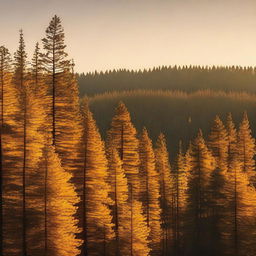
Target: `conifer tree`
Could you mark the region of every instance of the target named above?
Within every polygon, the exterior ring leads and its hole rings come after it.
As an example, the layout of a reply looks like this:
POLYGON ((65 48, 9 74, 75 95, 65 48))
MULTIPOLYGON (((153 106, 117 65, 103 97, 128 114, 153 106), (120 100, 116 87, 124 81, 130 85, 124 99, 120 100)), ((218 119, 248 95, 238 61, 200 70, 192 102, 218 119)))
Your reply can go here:
POLYGON ((146 218, 146 223, 150 230, 149 241, 149 245, 151 249, 151 255, 160 255, 161 239, 161 225, 160 196, 160 192, 159 175, 156 170, 155 161, 155 157, 153 149, 151 140, 146 129, 144 127, 141 135, 139 144, 140 162, 140 181, 141 185, 140 190, 141 196, 141 200, 143 207, 143 211, 146 218))
POLYGON ((183 155, 181 146, 181 142, 180 141, 179 151, 176 159, 176 163, 175 167, 172 172, 172 186, 174 197, 175 202, 174 203, 174 217, 172 221, 174 225, 174 250, 176 254, 176 255, 180 255, 182 247, 184 246, 183 242, 184 238, 183 239, 184 225, 183 220, 184 218, 187 205, 187 200, 188 180, 188 176, 185 156, 183 155))
POLYGON ((70 182, 72 175, 62 168, 60 160, 54 150, 54 147, 48 145, 44 149, 41 168, 46 169, 41 172, 45 174, 43 190, 44 198, 44 247, 43 251, 45 256, 60 256, 79 255, 80 252, 79 247, 81 244, 81 240, 77 239, 76 236, 81 230, 77 227, 78 221, 74 216, 78 207, 74 206, 79 202, 79 198, 75 191, 75 187, 70 182))
POLYGON ((138 256, 143 255, 148 256, 150 252, 150 249, 148 245, 149 228, 147 227, 146 220, 143 214, 142 209, 142 203, 137 200, 134 200, 132 193, 133 193, 131 189, 130 196, 130 207, 129 211, 130 215, 130 227, 128 235, 130 239, 130 251, 128 255, 133 256, 138 256))
POLYGON ((110 196, 113 201, 112 212, 114 226, 116 239, 115 242, 115 255, 119 256, 124 255, 129 255, 130 248, 129 244, 129 237, 126 233, 130 226, 130 217, 128 203, 128 198, 129 194, 127 181, 118 152, 114 149, 109 149, 109 175, 108 179, 111 190, 110 191, 110 196))
POLYGON ((228 137, 228 170, 230 170, 232 163, 233 160, 237 152, 236 151, 237 136, 237 132, 233 121, 231 113, 229 113, 227 117, 226 126, 228 137))
POLYGON ((189 175, 189 173, 192 167, 191 164, 192 159, 191 154, 191 150, 192 146, 191 141, 188 146, 188 148, 186 152, 184 157, 185 159, 185 165, 186 171, 189 175))
POLYGON ((57 86, 61 86, 60 81, 63 76, 64 72, 69 69, 69 61, 67 61, 67 54, 65 51, 66 46, 64 42, 65 35, 64 34, 64 30, 61 24, 60 18, 55 15, 50 22, 49 26, 46 30, 46 37, 42 40, 44 49, 46 50, 46 54, 44 54, 44 59, 43 59, 45 67, 48 72, 49 76, 49 82, 52 98, 52 104, 51 108, 52 114, 51 113, 52 123, 52 131, 53 145, 55 145, 56 135, 56 100, 58 94, 57 90, 57 86))
POLYGON ((19 243, 21 239, 20 229, 16 229, 20 224, 20 220, 16 213, 20 211, 20 203, 19 199, 20 193, 20 160, 21 156, 20 143, 20 133, 18 133, 19 124, 18 120, 20 108, 16 86, 12 82, 13 74, 11 64, 11 59, 7 48, 0 46, 0 76, 1 98, 1 129, 0 133, 1 145, 1 174, 2 182, 1 186, 2 190, 1 199, 4 199, 1 203, 1 212, 3 215, 4 220, 1 225, 1 238, 5 238, 1 242, 1 246, 4 241, 4 252, 2 251, 3 247, 2 248, 0 254, 17 255, 20 251, 20 245, 19 243))
POLYGON ((107 246, 114 236, 114 232, 113 232, 109 205, 113 203, 109 196, 110 189, 107 183, 108 169, 108 165, 105 153, 104 145, 93 117, 87 106, 84 106, 84 136, 83 140, 84 160, 84 164, 82 198, 82 215, 83 240, 84 242, 82 251, 82 255, 88 256, 89 255, 107 255, 107 246))
POLYGON ((212 173, 210 178, 209 189, 209 194, 208 198, 210 210, 209 223, 210 237, 208 245, 213 255, 222 255, 225 250, 225 232, 223 232, 223 228, 225 225, 225 216, 229 210, 226 206, 227 198, 225 191, 225 187, 228 181, 229 183, 228 176, 228 172, 223 170, 217 167, 212 173))
POLYGON ((161 133, 158 138, 156 144, 155 151, 156 165, 156 169, 159 174, 160 178, 160 201, 162 216, 162 227, 163 231, 162 240, 162 254, 167 256, 171 252, 170 248, 171 240, 171 228, 172 218, 173 196, 173 191, 172 189, 173 185, 171 175, 171 169, 169 159, 169 155, 166 144, 165 136, 161 133))
POLYGON ((255 154, 255 139, 252 137, 251 132, 249 121, 246 113, 244 113, 242 122, 240 124, 239 129, 237 135, 237 153, 236 157, 238 161, 240 161, 242 165, 241 166, 242 170, 248 174, 251 177, 255 176, 255 162, 254 158, 255 154))
POLYGON ((48 89, 46 83, 45 84, 44 69, 43 56, 40 50, 39 43, 36 43, 36 44, 32 60, 31 65, 31 79, 33 83, 33 86, 35 90, 35 92, 41 99, 42 103, 45 107, 45 111, 47 108, 48 105, 49 107, 49 102, 47 101, 48 89))
POLYGON ((188 249, 192 251, 190 253, 200 254, 207 253, 208 248, 207 245, 207 235, 209 235, 209 231, 207 234, 207 229, 209 213, 210 206, 209 205, 209 187, 210 177, 212 173, 215 168, 215 162, 213 157, 207 147, 203 138, 202 132, 200 130, 197 136, 194 140, 191 146, 191 169, 188 182, 188 204, 187 213, 189 217, 188 222, 186 227, 189 231, 188 239, 191 244, 190 244, 188 249))
POLYGON ((226 172, 228 165, 227 161, 228 157, 228 135, 225 127, 219 117, 220 116, 216 116, 212 125, 209 137, 208 145, 210 150, 211 150, 213 155, 215 158, 217 167, 226 172))
POLYGON ((110 144, 118 150, 120 157, 123 163, 123 167, 127 178, 129 187, 133 190, 133 198, 137 200, 139 197, 139 155, 138 150, 139 144, 138 140, 136 136, 136 130, 133 125, 131 121, 130 115, 125 105, 121 101, 116 109, 116 113, 112 120, 110 129, 107 135, 107 145, 111 145, 110 144))
POLYGON ((80 168, 79 151, 78 147, 81 140, 82 132, 80 113, 79 96, 77 82, 75 76, 71 71, 70 61, 67 58, 67 54, 65 51, 66 46, 64 42, 64 30, 61 24, 60 18, 55 15, 52 19, 47 29, 45 38, 42 40, 44 48, 46 52, 43 58, 43 63, 46 70, 46 82, 48 86, 48 90, 50 95, 50 104, 46 110, 49 115, 49 126, 52 133, 52 144, 55 145, 56 151, 59 155, 61 159, 63 168, 76 174, 78 169, 80 168))
POLYGON ((22 247, 23 255, 26 256, 27 254, 27 224, 26 201, 26 179, 27 157, 27 89, 26 64, 27 60, 27 55, 25 51, 25 44, 22 30, 20 30, 19 48, 15 53, 14 57, 15 61, 14 66, 15 66, 14 81, 17 88, 20 92, 20 104, 22 108, 22 117, 23 122, 22 127, 22 137, 23 141, 22 144, 23 150, 22 179, 22 233, 23 231, 22 238, 22 247))
POLYGON ((225 192, 227 198, 226 207, 228 210, 225 216, 225 225, 222 226, 224 234, 226 232, 226 238, 225 240, 227 244, 226 249, 228 254, 235 255, 253 255, 255 251, 255 227, 256 199, 256 193, 255 188, 249 185, 250 183, 247 174, 243 170, 242 163, 235 158, 232 163, 232 167, 229 173, 228 181, 226 184, 225 192))
POLYGON ((3 133, 4 125, 5 103, 6 97, 5 90, 6 92, 6 87, 10 85, 10 71, 11 73, 10 67, 11 61, 10 54, 8 50, 8 49, 3 46, 0 46, 0 75, 1 97, 1 113, 0 134, 0 255, 3 255, 3 202, 3 178, 4 174, 3 173, 4 169, 3 150, 3 133))
POLYGON ((28 218, 31 218, 34 211, 34 207, 31 198, 33 198, 33 191, 36 185, 32 177, 34 177, 38 172, 38 164, 41 157, 43 148, 45 144, 46 132, 42 127, 45 125, 46 117, 43 107, 33 87, 33 82, 27 72, 26 65, 26 58, 25 45, 22 32, 21 30, 19 48, 15 54, 15 63, 14 84, 15 84, 19 95, 20 115, 20 120, 16 120, 20 124, 19 129, 19 133, 22 140, 20 144, 22 151, 21 157, 22 161, 22 180, 21 184, 22 196, 22 245, 23 255, 27 255, 29 251, 29 247, 28 245, 31 235, 29 238, 29 230, 34 229, 29 224, 28 218))

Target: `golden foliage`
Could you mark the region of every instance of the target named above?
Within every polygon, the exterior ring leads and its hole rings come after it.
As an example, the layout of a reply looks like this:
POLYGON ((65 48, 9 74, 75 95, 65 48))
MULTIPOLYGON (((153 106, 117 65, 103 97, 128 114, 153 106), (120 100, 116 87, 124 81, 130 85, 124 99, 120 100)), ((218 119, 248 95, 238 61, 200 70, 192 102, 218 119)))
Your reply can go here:
POLYGON ((155 155, 153 149, 151 140, 146 129, 147 128, 143 128, 139 143, 140 163, 140 188, 141 200, 143 207, 143 212, 146 218, 147 225, 150 229, 149 240, 149 245, 151 249, 151 255, 159 255, 160 251, 161 239, 161 222, 160 199, 160 181, 158 172, 156 171, 155 160, 155 155))

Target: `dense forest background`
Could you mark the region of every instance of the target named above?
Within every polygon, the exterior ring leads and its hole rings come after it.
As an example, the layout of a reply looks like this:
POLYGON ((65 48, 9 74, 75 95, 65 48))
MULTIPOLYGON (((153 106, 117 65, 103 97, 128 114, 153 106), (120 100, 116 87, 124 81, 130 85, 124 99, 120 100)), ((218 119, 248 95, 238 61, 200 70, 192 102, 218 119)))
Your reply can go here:
POLYGON ((171 155, 177 153, 177 147, 180 139, 186 146, 195 135, 200 127, 206 133, 208 133, 212 121, 216 114, 219 114, 224 120, 230 111, 236 124, 240 122, 243 112, 247 111, 248 115, 253 126, 256 125, 255 111, 256 103, 255 88, 256 80, 255 69, 252 67, 241 67, 237 66, 227 67, 213 67, 188 66, 179 67, 175 66, 173 67, 162 67, 141 71, 117 70, 102 72, 97 72, 77 75, 81 97, 87 95, 90 100, 90 105, 103 135, 109 127, 109 121, 114 112, 115 107, 119 101, 123 101, 128 107, 136 127, 141 130, 144 125, 148 128, 153 139, 161 132, 166 134, 167 140, 171 155))
POLYGON ((92 95, 107 92, 139 89, 162 90, 180 90, 190 92, 205 89, 210 89, 216 91, 220 90, 227 91, 240 91, 255 92, 256 90, 255 86, 256 80, 255 68, 251 67, 230 66, 226 67, 223 66, 217 67, 184 66, 180 67, 179 66, 167 67, 163 66, 147 70, 141 70, 135 71, 122 69, 103 72, 90 72, 86 74, 77 74, 81 95, 92 95))

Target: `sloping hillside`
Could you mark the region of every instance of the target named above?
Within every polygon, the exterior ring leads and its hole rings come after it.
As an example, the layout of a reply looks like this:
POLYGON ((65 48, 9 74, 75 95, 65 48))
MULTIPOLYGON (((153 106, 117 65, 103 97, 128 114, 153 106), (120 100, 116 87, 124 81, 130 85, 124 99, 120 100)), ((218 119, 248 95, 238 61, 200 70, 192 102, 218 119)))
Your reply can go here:
POLYGON ((206 135, 214 117, 217 113, 224 121, 228 112, 232 113, 235 123, 239 124, 243 112, 247 110, 254 132, 256 125, 256 95, 245 93, 228 93, 220 91, 216 92, 210 91, 200 91, 189 93, 174 91, 149 91, 137 90, 137 91, 106 93, 90 97, 90 105, 103 135, 108 128, 116 106, 119 101, 123 101, 127 106, 131 114, 134 123, 140 132, 144 125, 149 129, 150 134, 154 140, 160 132, 166 133, 170 151, 174 154, 174 148, 177 148, 179 140, 183 140, 187 144, 191 138, 195 135, 200 127, 206 135))

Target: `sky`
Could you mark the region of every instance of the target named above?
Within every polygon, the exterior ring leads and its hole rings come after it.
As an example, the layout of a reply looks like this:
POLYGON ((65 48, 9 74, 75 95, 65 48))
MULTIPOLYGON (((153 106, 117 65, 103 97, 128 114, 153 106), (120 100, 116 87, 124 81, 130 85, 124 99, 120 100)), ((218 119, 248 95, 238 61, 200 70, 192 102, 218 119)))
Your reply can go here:
POLYGON ((28 53, 31 57, 36 42, 40 42, 45 34, 45 30, 52 16, 56 14, 61 17, 65 31, 67 48, 70 58, 74 58, 77 72, 103 71, 111 69, 125 68, 130 69, 142 69, 165 65, 230 65, 255 66, 256 60, 256 0, 0 0, 0 45, 4 45, 14 52, 18 46, 19 28, 23 29, 28 53))

